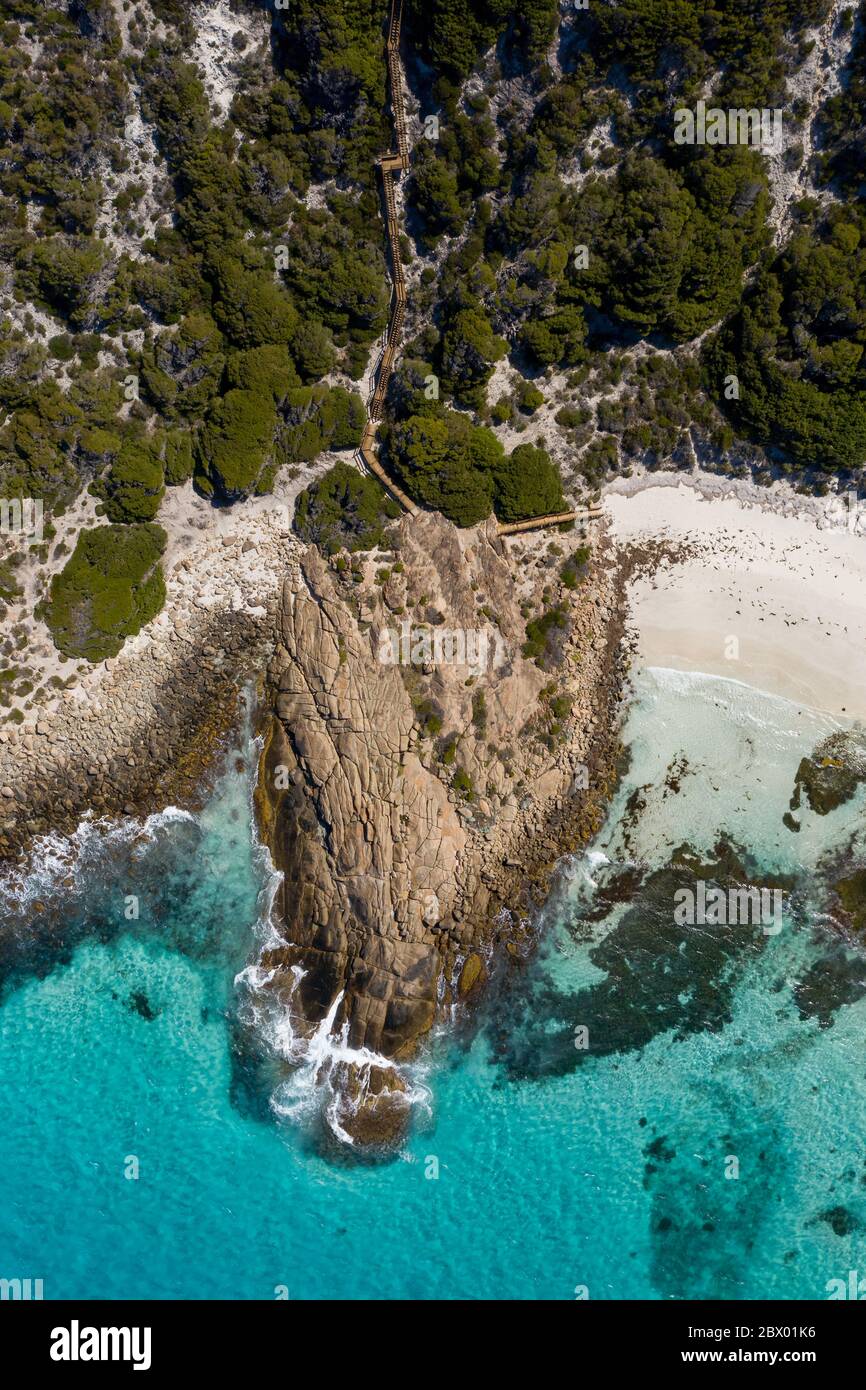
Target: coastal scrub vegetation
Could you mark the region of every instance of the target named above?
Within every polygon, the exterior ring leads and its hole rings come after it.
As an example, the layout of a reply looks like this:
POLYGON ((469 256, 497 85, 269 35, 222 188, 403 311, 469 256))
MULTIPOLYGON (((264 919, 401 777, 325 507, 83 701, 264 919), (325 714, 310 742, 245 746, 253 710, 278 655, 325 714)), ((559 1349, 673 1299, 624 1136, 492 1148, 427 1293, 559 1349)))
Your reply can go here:
MULTIPOLYGON (((207 77, 190 58, 197 25, 195 10, 171 0, 157 0, 144 12, 98 0, 55 7, 9 1, 0 32, 0 496, 38 498, 56 516, 89 488, 110 525, 137 528, 157 518, 165 489, 191 482, 206 497, 228 504, 270 490, 282 465, 306 465, 324 451, 356 448, 365 413, 353 386, 387 320, 389 293, 374 161, 389 140, 381 4, 338 0, 326 10, 306 2, 269 15, 255 0, 237 0, 229 110, 216 104, 207 77), (254 27, 257 43, 239 32, 254 27)), ((145 587, 149 605, 158 588, 130 573, 131 591, 145 587)), ((139 549, 118 544, 117 555, 136 567, 139 549)), ((51 629, 69 646, 65 619, 51 629)), ((64 585, 51 608, 61 612, 64 585)), ((81 638, 89 652, 102 643, 81 638)))
POLYGON ((673 112, 712 91, 713 105, 784 109, 789 136, 782 163, 789 173, 804 158, 795 134, 807 115, 807 102, 792 102, 789 83, 815 46, 807 31, 831 19, 832 0, 720 0, 706 8, 681 0, 629 0, 562 15, 544 2, 518 10, 506 0, 410 0, 410 84, 439 123, 438 137, 418 142, 407 187, 410 229, 425 266, 417 292, 422 329, 409 351, 436 374, 446 399, 498 434, 536 418, 565 442, 574 461, 568 484, 592 490, 612 471, 691 462, 697 437, 705 460, 724 458, 738 436, 772 449, 773 459, 792 469, 852 470, 866 462, 861 410, 858 258, 844 268, 842 221, 859 228, 864 132, 864 30, 843 10, 830 26, 839 49, 850 31, 851 50, 841 90, 817 109, 815 153, 805 173, 847 199, 822 226, 804 199, 780 253, 773 245, 771 168, 761 149, 737 145, 678 145, 673 138, 673 112), (491 378, 505 354, 527 381, 512 397, 487 397, 491 378), (667 366, 647 372, 634 350, 643 340, 667 366), (731 403, 719 386, 738 365, 742 395, 731 403), (557 384, 549 416, 546 410, 545 378, 557 384), (574 418, 593 392, 587 420, 574 418))
POLYGON ((303 541, 315 544, 326 553, 335 554, 343 548, 349 551, 370 550, 385 544, 384 527, 400 514, 400 508, 386 493, 378 481, 343 463, 338 463, 321 478, 300 493, 297 503, 295 521, 296 528, 303 541))
POLYGON ((54 576, 44 614, 56 646, 66 657, 81 658, 94 663, 116 655, 127 637, 134 635, 161 610, 166 594, 160 559, 168 537, 162 528, 153 524, 119 524, 81 530, 74 551, 59 575, 54 576))
POLYGON ((508 454, 494 432, 487 426, 473 424, 467 416, 435 402, 427 402, 425 408, 398 419, 387 434, 388 459, 393 470, 412 497, 427 506, 440 510, 459 527, 473 526, 494 512, 500 520, 526 519, 565 509, 559 470, 544 449, 523 443, 508 454))
POLYGON ((780 449, 797 463, 830 471, 858 469, 866 458, 866 365, 862 359, 866 337, 866 207, 860 204, 832 207, 820 221, 815 213, 797 230, 784 250, 753 282, 737 315, 727 324, 705 356, 710 385, 738 427, 772 450, 780 449), (733 385, 726 397, 725 382, 733 385))
MULTIPOLYGON (((856 475, 866 460, 863 161, 866 138, 866 29, 830 0, 621 0, 580 10, 544 0, 405 0, 402 53, 416 124, 409 172, 399 180, 402 259, 411 270, 406 342, 388 394, 382 434, 386 462, 412 497, 463 525, 540 515, 594 495, 611 472, 708 461, 729 471, 755 458, 793 472, 856 475), (781 215, 779 172, 757 148, 675 144, 672 114, 709 93, 719 107, 783 107, 789 140, 778 164, 808 193, 781 215), (830 35, 842 80, 824 100, 794 99, 793 77, 808 77, 815 29, 831 19, 830 35)), ((280 473, 359 446, 366 414, 358 388, 388 321, 390 291, 376 160, 393 142, 385 56, 386 0, 298 0, 282 9, 258 0, 231 0, 238 25, 218 101, 211 73, 194 62, 197 10, 176 0, 154 0, 144 12, 93 0, 58 7, 7 0, 0 40, 0 496, 40 498, 57 515, 89 488, 109 525, 139 527, 157 520, 165 489, 189 484, 221 505, 269 491, 280 473)), ((350 548, 375 535, 388 507, 338 465, 306 491, 298 529, 335 545, 337 505, 348 508, 341 532, 350 548)))

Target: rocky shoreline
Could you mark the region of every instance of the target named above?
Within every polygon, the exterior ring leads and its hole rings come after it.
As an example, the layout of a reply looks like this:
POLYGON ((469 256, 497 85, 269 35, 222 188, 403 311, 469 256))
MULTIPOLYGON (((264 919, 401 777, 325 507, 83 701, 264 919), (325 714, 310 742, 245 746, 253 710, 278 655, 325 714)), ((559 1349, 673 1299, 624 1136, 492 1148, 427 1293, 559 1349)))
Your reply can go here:
POLYGON ((195 810, 207 789, 207 772, 238 723, 240 690, 248 682, 259 680, 271 650, 282 575, 299 548, 283 508, 239 518, 233 534, 193 540, 167 570, 167 605, 155 622, 127 644, 116 658, 95 667, 21 724, 0 727, 0 865, 23 858, 37 837, 51 833, 72 834, 84 817, 145 816, 173 804, 195 810))

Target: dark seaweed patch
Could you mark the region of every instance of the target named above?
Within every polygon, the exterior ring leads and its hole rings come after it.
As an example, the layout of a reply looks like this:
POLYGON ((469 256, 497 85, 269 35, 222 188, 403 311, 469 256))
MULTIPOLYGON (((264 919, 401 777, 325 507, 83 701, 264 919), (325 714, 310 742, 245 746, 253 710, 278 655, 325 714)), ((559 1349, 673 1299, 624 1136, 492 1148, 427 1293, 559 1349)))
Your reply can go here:
MULTIPOLYGON (((592 963, 605 972, 605 979, 576 993, 563 992, 550 978, 542 960, 518 983, 510 1000, 510 1018, 498 1041, 497 1052, 511 1077, 532 1079, 566 1073, 594 1057, 638 1049, 668 1031, 678 1040, 694 1032, 720 1030, 730 1021, 733 990, 741 968, 765 949, 767 937, 750 922, 719 927, 678 925, 673 916, 676 889, 693 886, 698 876, 721 886, 746 882, 759 886, 778 886, 778 879, 770 883, 730 844, 720 843, 713 863, 705 863, 686 845, 675 852, 671 864, 642 878, 635 870, 600 889, 601 902, 610 910, 612 900, 621 901, 625 887, 632 888, 632 903, 619 922, 589 953, 592 963), (588 1028, 588 1047, 575 1046, 575 1028, 588 1028)), ((574 927, 579 935, 588 917, 584 914, 574 927)), ((598 898, 589 916, 598 916, 598 898)))
POLYGON ((802 1019, 816 1018, 822 1028, 830 1027, 838 1010, 843 1006, 855 1003, 866 994, 866 959, 840 943, 827 950, 823 956, 812 964, 794 988, 794 1000, 802 1019))
POLYGON ((863 1229, 863 1224, 857 1216, 848 1208, 842 1205, 838 1205, 819 1214, 819 1220, 828 1224, 835 1234, 840 1237, 848 1236, 856 1233, 863 1229))
POLYGON ((131 1012, 134 1012, 147 1021, 154 1021, 159 1015, 159 1011, 153 1008, 146 994, 143 991, 137 990, 130 995, 127 1005, 131 1012))

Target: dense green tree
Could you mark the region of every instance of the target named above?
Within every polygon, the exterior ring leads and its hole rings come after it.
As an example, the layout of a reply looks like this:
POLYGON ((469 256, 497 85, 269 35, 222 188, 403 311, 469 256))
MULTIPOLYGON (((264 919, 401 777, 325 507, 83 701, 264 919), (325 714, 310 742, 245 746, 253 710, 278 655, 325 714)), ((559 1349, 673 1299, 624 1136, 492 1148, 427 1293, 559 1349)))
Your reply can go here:
POLYGON ((240 389, 256 393, 266 397, 270 395, 277 402, 284 400, 289 392, 301 384, 287 348, 283 345, 266 345, 259 347, 231 353, 226 362, 226 381, 229 389, 240 389))
POLYGON ((337 356, 331 336, 323 324, 315 320, 306 320, 299 325, 291 343, 300 376, 307 382, 318 380, 327 375, 335 365, 337 356))
POLYGON ((748 434, 772 449, 785 451, 801 466, 829 469, 862 467, 866 459, 866 367, 862 358, 866 337, 866 212, 860 207, 832 209, 819 227, 799 232, 771 266, 753 281, 741 310, 707 348, 704 359, 709 387, 716 401, 748 434))
POLYGON ((443 334, 441 348, 441 366, 443 382, 460 403, 478 408, 484 404, 486 384, 492 373, 494 364, 504 356, 508 348, 507 341, 496 335, 486 314, 479 308, 460 308, 450 317, 443 334))
POLYGON ((850 58, 841 90, 831 96, 817 114, 820 176, 825 181, 833 180, 847 192, 856 196, 861 195, 866 152, 866 30, 861 21, 854 33, 850 58))
POLYGON ((83 411, 49 379, 29 394, 26 403, 14 411, 0 429, 0 496, 41 498, 51 510, 62 511, 75 497, 82 487, 81 458, 76 448, 80 432, 85 425, 83 411))
POLYGON ((494 485, 493 471, 503 456, 502 446, 490 429, 475 426, 463 415, 443 409, 437 414, 413 415, 395 425, 390 435, 389 454, 392 464, 411 495, 428 507, 441 511, 459 526, 472 526, 489 515, 492 509, 494 485))
POLYGON ((293 0, 293 5, 279 13, 273 36, 276 59, 284 80, 292 128, 300 134, 312 177, 320 181, 330 178, 351 179, 364 183, 373 183, 375 158, 387 146, 389 135, 386 113, 385 68, 383 61, 383 23, 387 14, 379 0, 331 0, 325 7, 317 0, 293 0))
MULTIPOLYGON (((359 341, 370 343, 382 332, 387 321, 389 296, 381 236, 370 232, 378 225, 378 202, 371 193, 355 203, 338 194, 331 195, 328 211, 299 211, 292 226, 292 234, 286 244, 287 264, 282 275, 304 316, 298 331, 298 361, 306 349, 308 325, 316 321, 338 335, 351 335, 359 341)), ((314 355, 315 345, 311 339, 310 352, 314 355)))
POLYGON ((202 491, 228 501, 239 500, 255 492, 268 492, 272 486, 274 471, 272 455, 277 418, 273 399, 248 390, 232 389, 216 401, 198 438, 196 482, 202 491))
POLYGON ((534 360, 543 366, 558 364, 569 366, 575 365, 586 357, 584 346, 587 334, 587 323, 582 309, 578 304, 567 302, 566 297, 562 295, 553 307, 551 312, 540 318, 532 318, 526 321, 521 328, 520 339, 523 346, 534 360))
POLYGON ((93 491, 103 499, 106 514, 111 522, 147 522, 155 519, 165 490, 163 466, 159 451, 163 441, 130 438, 124 440, 107 476, 93 485, 93 491))
POLYGON ((509 48, 514 50, 518 60, 534 65, 542 60, 553 37, 559 14, 557 0, 522 0, 519 5, 510 0, 411 0, 407 7, 407 18, 413 37, 437 71, 444 74, 454 83, 466 78, 485 50, 495 45, 497 38, 504 32, 509 48))
POLYGON ((287 344, 298 329, 298 314, 292 300, 265 269, 248 268, 232 256, 217 258, 213 271, 215 286, 214 316, 223 331, 239 348, 250 348, 268 344, 287 344))
POLYGON ((289 391, 283 411, 285 422, 280 435, 281 449, 288 462, 312 461, 324 450, 356 449, 360 444, 366 417, 364 406, 360 396, 341 387, 330 388, 320 385, 289 391))
POLYGON ((106 251, 102 243, 93 238, 69 238, 58 235, 39 242, 18 261, 22 276, 26 266, 29 273, 26 278, 35 278, 35 292, 74 327, 83 326, 92 310, 91 295, 97 278, 107 259, 106 251))
POLYGON ((430 363, 411 356, 404 356, 390 378, 388 401, 394 415, 399 418, 411 415, 438 414, 441 408, 438 395, 438 379, 430 363))
POLYGON ((193 437, 188 429, 176 429, 168 432, 166 436, 164 462, 165 484, 176 487, 190 480, 194 471, 193 437))
POLYGON ((558 469, 544 449, 528 444, 521 444, 500 461, 494 470, 494 503, 497 516, 503 521, 516 521, 564 511, 566 506, 558 469))
POLYGON ((148 397, 165 417, 200 417, 218 390, 225 360, 222 338, 213 320, 205 314, 193 314, 183 319, 175 332, 160 333, 143 352, 141 366, 143 386, 148 397))
POLYGON ((460 200, 457 173, 444 158, 436 154, 431 147, 422 145, 419 149, 413 165, 413 198, 415 206, 424 220, 429 235, 435 238, 442 234, 455 235, 461 231, 466 221, 468 209, 460 200))

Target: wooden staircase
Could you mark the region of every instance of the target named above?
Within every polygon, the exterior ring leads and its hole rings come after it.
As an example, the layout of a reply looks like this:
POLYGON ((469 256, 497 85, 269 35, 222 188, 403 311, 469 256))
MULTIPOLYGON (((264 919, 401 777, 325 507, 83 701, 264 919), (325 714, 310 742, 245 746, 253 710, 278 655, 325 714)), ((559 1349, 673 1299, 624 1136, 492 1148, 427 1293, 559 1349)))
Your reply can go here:
MULTIPOLYGON (((400 250, 400 229, 396 206, 395 177, 409 169, 409 150, 399 53, 400 47, 403 0, 392 0, 386 48, 394 132, 397 148, 377 160, 382 179, 388 249, 391 263, 392 291, 388 322, 382 354, 377 367, 374 389, 368 402, 368 417, 359 451, 361 461, 408 513, 415 514, 419 508, 389 476, 379 460, 376 444, 377 422, 382 418, 387 391, 401 341, 407 300, 407 291, 400 250)), ((497 528, 498 535, 509 535, 575 520, 596 518, 601 512, 601 508, 589 508, 507 524, 500 523, 497 528)))
POLYGON ((397 149, 381 157, 378 162, 382 178, 388 251, 391 263, 392 291, 390 310, 383 351, 377 369, 375 386, 368 405, 368 418, 359 452, 362 462, 411 515, 417 512, 417 506, 389 476, 379 461, 376 445, 377 422, 383 415, 385 398, 401 340, 406 307, 407 293, 400 251, 400 230, 396 207, 395 176, 409 168, 409 151, 399 54, 403 0, 393 0, 386 46, 393 120, 397 149))

